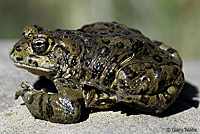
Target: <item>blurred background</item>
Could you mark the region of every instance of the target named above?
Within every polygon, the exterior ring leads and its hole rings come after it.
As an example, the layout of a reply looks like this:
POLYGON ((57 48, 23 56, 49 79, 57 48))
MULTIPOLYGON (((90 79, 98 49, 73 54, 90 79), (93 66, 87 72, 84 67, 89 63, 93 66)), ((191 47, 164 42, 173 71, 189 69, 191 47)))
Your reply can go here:
POLYGON ((16 41, 20 38, 24 27, 29 24, 35 24, 40 25, 47 29, 77 29, 86 24, 93 23, 99 21, 105 21, 107 22, 116 21, 120 23, 125 24, 131 27, 139 29, 143 34, 152 39, 163 41, 164 43, 173 47, 178 50, 183 59, 200 59, 200 4, 199 0, 129 0, 45 0, 0 0, 0 40, 5 40, 16 39, 16 41))

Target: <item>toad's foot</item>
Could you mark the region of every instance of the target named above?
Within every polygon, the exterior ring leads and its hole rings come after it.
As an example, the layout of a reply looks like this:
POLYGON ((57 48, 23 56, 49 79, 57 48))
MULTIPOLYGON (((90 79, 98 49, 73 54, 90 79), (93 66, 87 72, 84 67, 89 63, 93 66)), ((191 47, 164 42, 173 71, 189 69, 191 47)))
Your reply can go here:
POLYGON ((22 82, 21 85, 22 89, 18 91, 16 91, 15 98, 16 99, 17 99, 21 96, 25 96, 24 95, 27 91, 34 92, 39 92, 33 88, 35 87, 33 87, 27 82, 22 82))

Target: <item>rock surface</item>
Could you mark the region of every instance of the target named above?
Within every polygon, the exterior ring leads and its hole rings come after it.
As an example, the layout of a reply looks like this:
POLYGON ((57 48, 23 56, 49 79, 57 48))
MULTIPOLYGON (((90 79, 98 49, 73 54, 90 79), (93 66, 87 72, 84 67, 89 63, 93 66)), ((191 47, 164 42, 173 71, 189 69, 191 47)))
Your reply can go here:
POLYGON ((51 123, 47 121, 36 119, 32 116, 24 105, 19 105, 23 103, 22 99, 14 100, 14 96, 16 91, 20 89, 20 83, 23 81, 27 81, 32 84, 39 78, 31 74, 24 70, 16 68, 12 63, 8 56, 8 54, 12 47, 15 41, 0 41, 0 68, 1 72, 0 77, 0 120, 1 118, 0 127, 0 133, 71 133, 127 133, 172 133, 200 133, 200 104, 199 106, 200 98, 200 70, 199 72, 200 61, 184 61, 183 68, 185 75, 186 83, 180 95, 175 103, 164 113, 158 117, 159 116, 148 115, 134 112, 122 109, 112 109, 108 111, 96 111, 89 114, 87 118, 83 121, 79 123, 75 124, 61 124, 51 123))

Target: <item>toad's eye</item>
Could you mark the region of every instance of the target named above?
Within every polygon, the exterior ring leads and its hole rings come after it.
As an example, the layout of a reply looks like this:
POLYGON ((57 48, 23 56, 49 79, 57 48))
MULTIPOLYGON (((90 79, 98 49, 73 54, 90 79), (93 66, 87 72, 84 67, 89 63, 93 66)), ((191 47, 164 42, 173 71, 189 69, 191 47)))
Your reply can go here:
POLYGON ((44 38, 37 38, 32 41, 31 45, 33 52, 39 55, 41 55, 45 54, 49 51, 50 47, 50 42, 44 38))

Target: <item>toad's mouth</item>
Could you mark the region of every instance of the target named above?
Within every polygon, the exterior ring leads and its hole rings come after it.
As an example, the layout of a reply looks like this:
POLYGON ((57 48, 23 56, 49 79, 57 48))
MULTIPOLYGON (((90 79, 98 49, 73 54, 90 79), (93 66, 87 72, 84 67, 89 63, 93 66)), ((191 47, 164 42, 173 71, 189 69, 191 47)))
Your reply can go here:
POLYGON ((52 69, 45 68, 41 67, 37 67, 24 64, 20 63, 14 63, 15 66, 21 68, 25 69, 30 72, 37 75, 43 76, 47 76, 55 74, 55 71, 52 69))

